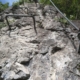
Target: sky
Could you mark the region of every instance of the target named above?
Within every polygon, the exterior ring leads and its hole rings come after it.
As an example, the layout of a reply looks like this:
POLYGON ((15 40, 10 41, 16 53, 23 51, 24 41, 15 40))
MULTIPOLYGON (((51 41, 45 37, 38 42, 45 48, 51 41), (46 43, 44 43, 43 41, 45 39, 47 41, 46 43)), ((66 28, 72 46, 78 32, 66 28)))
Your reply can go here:
POLYGON ((10 7, 11 6, 13 2, 19 1, 17 0, 0 0, 0 2, 4 3, 9 2, 10 7))

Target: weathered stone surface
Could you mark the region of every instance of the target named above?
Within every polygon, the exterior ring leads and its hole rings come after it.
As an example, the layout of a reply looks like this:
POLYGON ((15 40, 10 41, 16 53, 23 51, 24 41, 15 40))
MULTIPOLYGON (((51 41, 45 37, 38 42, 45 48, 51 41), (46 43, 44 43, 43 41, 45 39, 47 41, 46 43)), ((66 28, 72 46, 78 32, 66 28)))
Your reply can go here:
MULTIPOLYGON (((80 57, 77 53, 73 45, 64 30, 61 24, 58 20, 54 19, 57 17, 59 19, 60 17, 56 15, 56 10, 52 7, 46 6, 44 7, 44 11, 41 9, 37 9, 35 5, 35 14, 39 14, 36 16, 36 22, 37 36, 36 34, 33 27, 33 23, 31 19, 29 17, 28 19, 24 18, 19 19, 15 20, 16 22, 16 23, 12 26, 16 28, 10 32, 10 37, 8 36, 9 32, 6 27, 1 29, 0 34, 0 80, 80 80, 80 61, 80 57), (15 24, 16 24, 20 25, 17 23, 21 23, 20 28, 16 25, 15 24), (42 13, 45 12, 45 15, 42 13)), ((76 33, 72 32, 69 33, 76 37, 76 33)), ((31 5, 32 4, 28 5, 30 8, 33 7, 33 4, 31 5)), ((70 27, 68 31, 71 31, 70 27)), ((77 38, 74 39, 78 40, 77 38)))

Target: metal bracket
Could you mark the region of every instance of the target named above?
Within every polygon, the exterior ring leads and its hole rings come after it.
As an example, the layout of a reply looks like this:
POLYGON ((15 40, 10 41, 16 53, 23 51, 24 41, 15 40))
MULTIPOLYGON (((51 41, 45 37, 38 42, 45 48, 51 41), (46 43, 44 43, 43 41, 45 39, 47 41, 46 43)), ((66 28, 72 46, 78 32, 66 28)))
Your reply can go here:
POLYGON ((9 27, 10 32, 12 30, 10 25, 8 19, 9 16, 18 17, 32 17, 33 20, 35 33, 37 34, 37 32, 35 22, 35 16, 33 15, 21 14, 6 14, 5 17, 7 23, 9 27))

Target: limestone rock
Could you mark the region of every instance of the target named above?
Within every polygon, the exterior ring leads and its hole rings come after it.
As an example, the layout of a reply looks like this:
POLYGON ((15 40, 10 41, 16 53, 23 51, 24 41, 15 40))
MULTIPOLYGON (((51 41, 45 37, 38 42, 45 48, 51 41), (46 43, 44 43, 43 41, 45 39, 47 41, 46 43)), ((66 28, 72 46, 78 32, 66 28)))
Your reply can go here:
POLYGON ((54 18, 60 18, 58 14, 58 17, 56 11, 53 6, 46 6, 42 9, 43 8, 38 8, 34 5, 36 4, 27 4, 27 5, 30 9, 34 8, 34 13, 35 15, 38 14, 35 17, 36 21, 37 36, 36 34, 33 27, 33 21, 29 18, 24 18, 16 19, 13 26, 14 28, 10 33, 10 37, 6 27, 1 29, 0 32, 0 80, 80 80, 80 56, 77 52, 73 44, 68 36, 69 32, 68 34, 65 32, 66 30, 70 32, 71 35, 72 33, 74 38, 75 37, 76 44, 78 44, 77 42, 78 40, 76 36, 76 33, 72 32, 71 33, 71 29, 67 27, 65 31, 61 23, 57 20, 54 18), (45 15, 43 14, 44 12, 45 14, 45 15))

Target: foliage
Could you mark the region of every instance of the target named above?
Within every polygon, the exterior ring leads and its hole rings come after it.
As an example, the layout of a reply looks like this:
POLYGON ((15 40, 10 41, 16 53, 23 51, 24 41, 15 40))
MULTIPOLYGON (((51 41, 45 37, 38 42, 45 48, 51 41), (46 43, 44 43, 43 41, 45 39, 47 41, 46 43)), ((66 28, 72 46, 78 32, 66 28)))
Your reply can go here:
MULTIPOLYGON (((80 19, 80 0, 52 0, 55 4, 63 13, 66 13, 67 17, 71 18, 71 19, 80 19), (73 15, 71 16, 71 15, 73 15), (73 16, 73 17, 72 17, 73 16)), ((49 0, 46 0, 46 1, 45 0, 40 0, 41 1, 41 3, 44 3, 44 1, 45 1, 45 4, 52 4, 49 2, 49 0)))
POLYGON ((19 3, 20 2, 15 2, 12 4, 13 8, 17 9, 16 8, 18 7, 19 3))
POLYGON ((4 28, 7 24, 3 22, 0 22, 0 30, 3 26, 4 28))
POLYGON ((50 1, 48 0, 40 0, 40 3, 49 4, 50 4, 50 1))
POLYGON ((0 1, 0 13, 5 10, 5 9, 9 7, 9 3, 2 4, 0 1))
POLYGON ((20 4, 24 4, 24 0, 19 0, 19 4, 22 5, 20 4))
POLYGON ((24 4, 24 3, 29 1, 26 0, 21 0, 17 1, 12 4, 13 8, 16 8, 20 5, 24 4))
POLYGON ((80 7, 79 3, 80 5, 80 0, 53 0, 54 2, 63 13, 67 13, 66 14, 69 18, 71 14, 74 18, 72 19, 76 18, 74 19, 80 19, 80 7))
POLYGON ((66 19, 62 18, 60 18, 59 21, 64 24, 68 24, 68 21, 66 19))
MULTIPOLYGON (((80 19, 80 7, 79 3, 80 5, 80 0, 52 0, 59 9, 64 13, 65 13, 68 18, 73 19, 80 19)), ((16 8, 18 6, 25 3, 23 2, 25 1, 26 2, 30 2, 28 1, 30 0, 20 0, 14 3, 13 4, 12 6, 16 8)), ((9 3, 2 4, 0 1, 0 12, 4 11, 5 9, 9 7, 9 3)), ((38 0, 42 3, 47 4, 51 4, 49 0, 38 0)))

